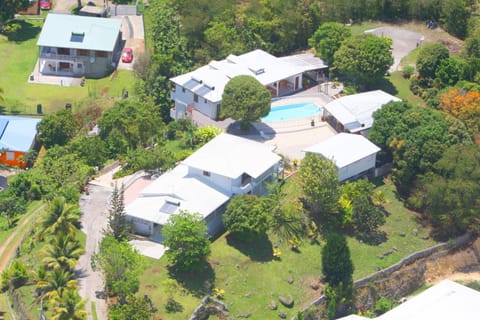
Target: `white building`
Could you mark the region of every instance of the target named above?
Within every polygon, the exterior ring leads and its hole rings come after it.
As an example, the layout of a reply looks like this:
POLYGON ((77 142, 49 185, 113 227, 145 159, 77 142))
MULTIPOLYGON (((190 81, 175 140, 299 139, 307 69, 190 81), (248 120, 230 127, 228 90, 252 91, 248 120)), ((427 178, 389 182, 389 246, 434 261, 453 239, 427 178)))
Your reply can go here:
POLYGON ((360 133, 364 135, 368 135, 368 132, 373 123, 373 113, 384 105, 390 102, 397 102, 402 100, 381 90, 376 90, 342 97, 331 102, 324 106, 322 119, 326 121, 338 132, 360 133))
POLYGON ((374 169, 376 161, 376 155, 381 149, 375 145, 362 135, 356 134, 341 133, 328 139, 305 149, 304 152, 317 154, 325 158, 333 161, 337 169, 340 182, 349 179, 353 179, 374 169))
MULTIPOLYGON (((480 292, 477 291, 449 280, 444 280, 382 315, 373 319, 380 320, 450 320, 454 319, 469 320, 480 319, 480 292)), ((339 320, 362 320, 371 319, 355 315, 350 315, 339 320)))
POLYGON ((193 109, 213 119, 217 119, 220 113, 222 96, 224 88, 231 78, 241 75, 249 75, 254 77, 271 92, 273 97, 285 95, 303 88, 303 73, 309 73, 309 77, 319 78, 319 71, 328 68, 321 59, 315 57, 311 54, 302 54, 288 57, 278 58, 264 51, 258 49, 238 56, 231 54, 226 59, 219 61, 214 61, 193 71, 170 79, 173 84, 171 96, 175 104, 170 114, 173 119, 185 118, 191 116, 193 109))
POLYGON ((281 158, 273 152, 273 147, 250 140, 223 133, 206 144, 172 170, 164 174, 148 186, 140 193, 139 197, 126 207, 127 219, 133 222, 135 232, 144 235, 149 236, 158 241, 162 241, 161 229, 171 215, 176 214, 183 210, 193 213, 198 213, 204 217, 210 234, 214 234, 222 225, 221 217, 230 198, 236 194, 262 194, 266 192, 264 182, 273 182, 275 174, 279 171, 281 158))

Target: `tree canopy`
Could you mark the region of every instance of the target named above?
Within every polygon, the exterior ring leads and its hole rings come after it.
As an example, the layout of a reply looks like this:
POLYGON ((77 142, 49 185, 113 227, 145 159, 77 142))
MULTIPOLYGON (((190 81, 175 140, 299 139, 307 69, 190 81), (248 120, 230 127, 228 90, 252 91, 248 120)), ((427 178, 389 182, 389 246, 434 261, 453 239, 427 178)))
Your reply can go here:
POLYGON ((392 40, 386 37, 379 37, 372 35, 362 35, 349 38, 343 41, 340 47, 334 54, 335 68, 341 73, 354 79, 358 85, 368 85, 377 81, 383 77, 393 63, 393 57, 391 52, 392 40))
POLYGON ((76 133, 77 128, 78 124, 74 117, 70 109, 66 109, 57 112, 57 113, 44 117, 38 125, 39 135, 38 133, 39 141, 47 148, 57 145, 61 146, 65 145, 73 138, 76 133))
POLYGON ((439 43, 435 43, 433 44, 427 44, 422 47, 418 56, 416 64, 417 69, 421 77, 433 79, 435 76, 437 69, 442 61, 443 60, 449 57, 449 52, 447 48, 443 45, 439 43))
POLYGON ((350 284, 354 281, 352 279, 354 268, 350 255, 350 251, 345 237, 337 233, 332 233, 327 236, 326 243, 323 247, 321 256, 322 258, 322 271, 325 277, 326 282, 333 286, 337 286, 342 283, 344 285, 350 284))
POLYGON ((202 216, 198 214, 183 211, 178 214, 172 215, 162 229, 162 233, 164 237, 164 245, 169 248, 166 252, 167 259, 179 270, 195 270, 201 268, 206 259, 210 253, 210 242, 207 236, 207 228, 204 220, 202 216))
POLYGON ((339 49, 343 41, 351 36, 351 30, 347 27, 342 24, 335 22, 326 22, 321 25, 315 32, 309 40, 309 45, 315 48, 316 54, 325 61, 330 64, 334 63, 334 56, 335 52, 339 49))
POLYGON ((26 9, 30 3, 29 0, 2 0, 0 3, 0 30, 1 32, 1 27, 3 23, 4 23, 10 19, 12 19, 17 12, 21 10, 26 9))
POLYGON ((319 220, 323 217, 331 220, 329 222, 338 226, 341 222, 340 217, 336 214, 337 204, 340 196, 338 175, 337 170, 332 161, 324 159, 318 155, 311 153, 307 153, 300 165, 299 176, 305 201, 314 218, 319 220))
POLYGON ((247 127, 250 122, 254 122, 267 115, 270 111, 271 97, 270 92, 257 80, 253 76, 241 75, 233 78, 226 84, 222 97, 222 105, 221 114, 226 117, 230 117, 235 120, 239 120, 244 128, 247 127))
POLYGON ((268 228, 267 204, 264 199, 254 195, 250 195, 235 195, 228 204, 225 212, 223 216, 223 223, 227 230, 238 237, 247 240, 255 239, 265 234, 268 228))

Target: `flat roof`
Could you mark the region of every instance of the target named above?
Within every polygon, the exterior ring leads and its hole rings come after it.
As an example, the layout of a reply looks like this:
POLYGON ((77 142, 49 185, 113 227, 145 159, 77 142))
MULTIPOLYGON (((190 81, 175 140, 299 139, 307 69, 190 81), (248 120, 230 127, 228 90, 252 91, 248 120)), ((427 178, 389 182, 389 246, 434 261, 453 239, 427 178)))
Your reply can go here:
POLYGON ((373 123, 373 113, 384 105, 392 101, 397 102, 402 100, 381 90, 376 90, 367 92, 345 96, 328 103, 324 107, 325 110, 332 115, 347 129, 351 132, 355 132, 367 129, 371 127, 373 123))
POLYGON ((81 16, 50 13, 47 16, 39 38, 37 42, 37 46, 68 48, 94 50, 111 52, 114 50, 120 30, 121 24, 121 19, 102 18, 81 16))
POLYGON ((225 133, 221 133, 190 156, 185 159, 182 163, 188 166, 217 174, 234 179, 240 177, 244 172, 255 179, 282 159, 272 151, 276 147, 225 133))
POLYGON ((37 132, 37 124, 42 120, 40 119, 14 116, 0 116, 0 149, 15 151, 26 152, 32 148, 37 132))
POLYGON ((363 136, 358 134, 340 133, 332 137, 317 144, 311 146, 305 149, 304 152, 309 152, 322 155, 324 158, 332 160, 339 169, 347 166, 382 150, 363 136))
POLYGON ((329 66, 320 58, 311 53, 302 53, 288 56, 280 57, 279 59, 297 66, 303 68, 303 72, 307 71, 323 69, 329 66))
POLYGON ((170 79, 173 82, 185 88, 210 101, 215 102, 221 101, 224 88, 231 78, 240 75, 249 75, 255 77, 261 84, 265 86, 312 69, 312 63, 318 64, 318 60, 313 60, 307 61, 305 56, 303 60, 300 58, 295 58, 285 59, 288 57, 278 58, 262 50, 258 49, 238 56, 232 54, 223 60, 219 61, 212 60, 209 64, 188 73, 177 76, 170 79))
POLYGON ((192 213, 198 213, 205 218, 230 199, 230 196, 206 184, 194 177, 188 175, 188 168, 183 165, 179 165, 161 176, 145 188, 135 200, 126 207, 126 215, 133 217, 163 225, 167 222, 170 216, 177 214, 182 210, 192 213))

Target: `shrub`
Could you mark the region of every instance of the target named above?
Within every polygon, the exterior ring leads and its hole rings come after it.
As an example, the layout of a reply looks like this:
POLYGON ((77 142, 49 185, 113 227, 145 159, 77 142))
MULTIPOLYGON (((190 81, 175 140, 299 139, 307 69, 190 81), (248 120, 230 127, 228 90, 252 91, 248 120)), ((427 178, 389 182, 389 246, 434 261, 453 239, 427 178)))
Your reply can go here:
POLYGON ((403 77, 407 79, 411 79, 410 78, 415 71, 415 68, 412 66, 408 65, 403 68, 403 77))
POLYGON ((374 309, 375 313, 378 315, 384 314, 386 312, 392 309, 393 305, 393 302, 387 298, 383 297, 376 301, 374 309))

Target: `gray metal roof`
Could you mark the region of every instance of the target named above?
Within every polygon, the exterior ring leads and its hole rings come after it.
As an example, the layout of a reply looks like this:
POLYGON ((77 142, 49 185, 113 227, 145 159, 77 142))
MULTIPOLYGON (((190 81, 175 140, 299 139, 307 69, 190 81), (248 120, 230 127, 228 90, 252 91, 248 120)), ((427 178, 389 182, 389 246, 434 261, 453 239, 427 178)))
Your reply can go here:
POLYGON ((117 19, 89 17, 59 14, 48 14, 37 43, 38 46, 82 49, 112 52, 115 47, 120 30, 121 24, 121 20, 117 19))

